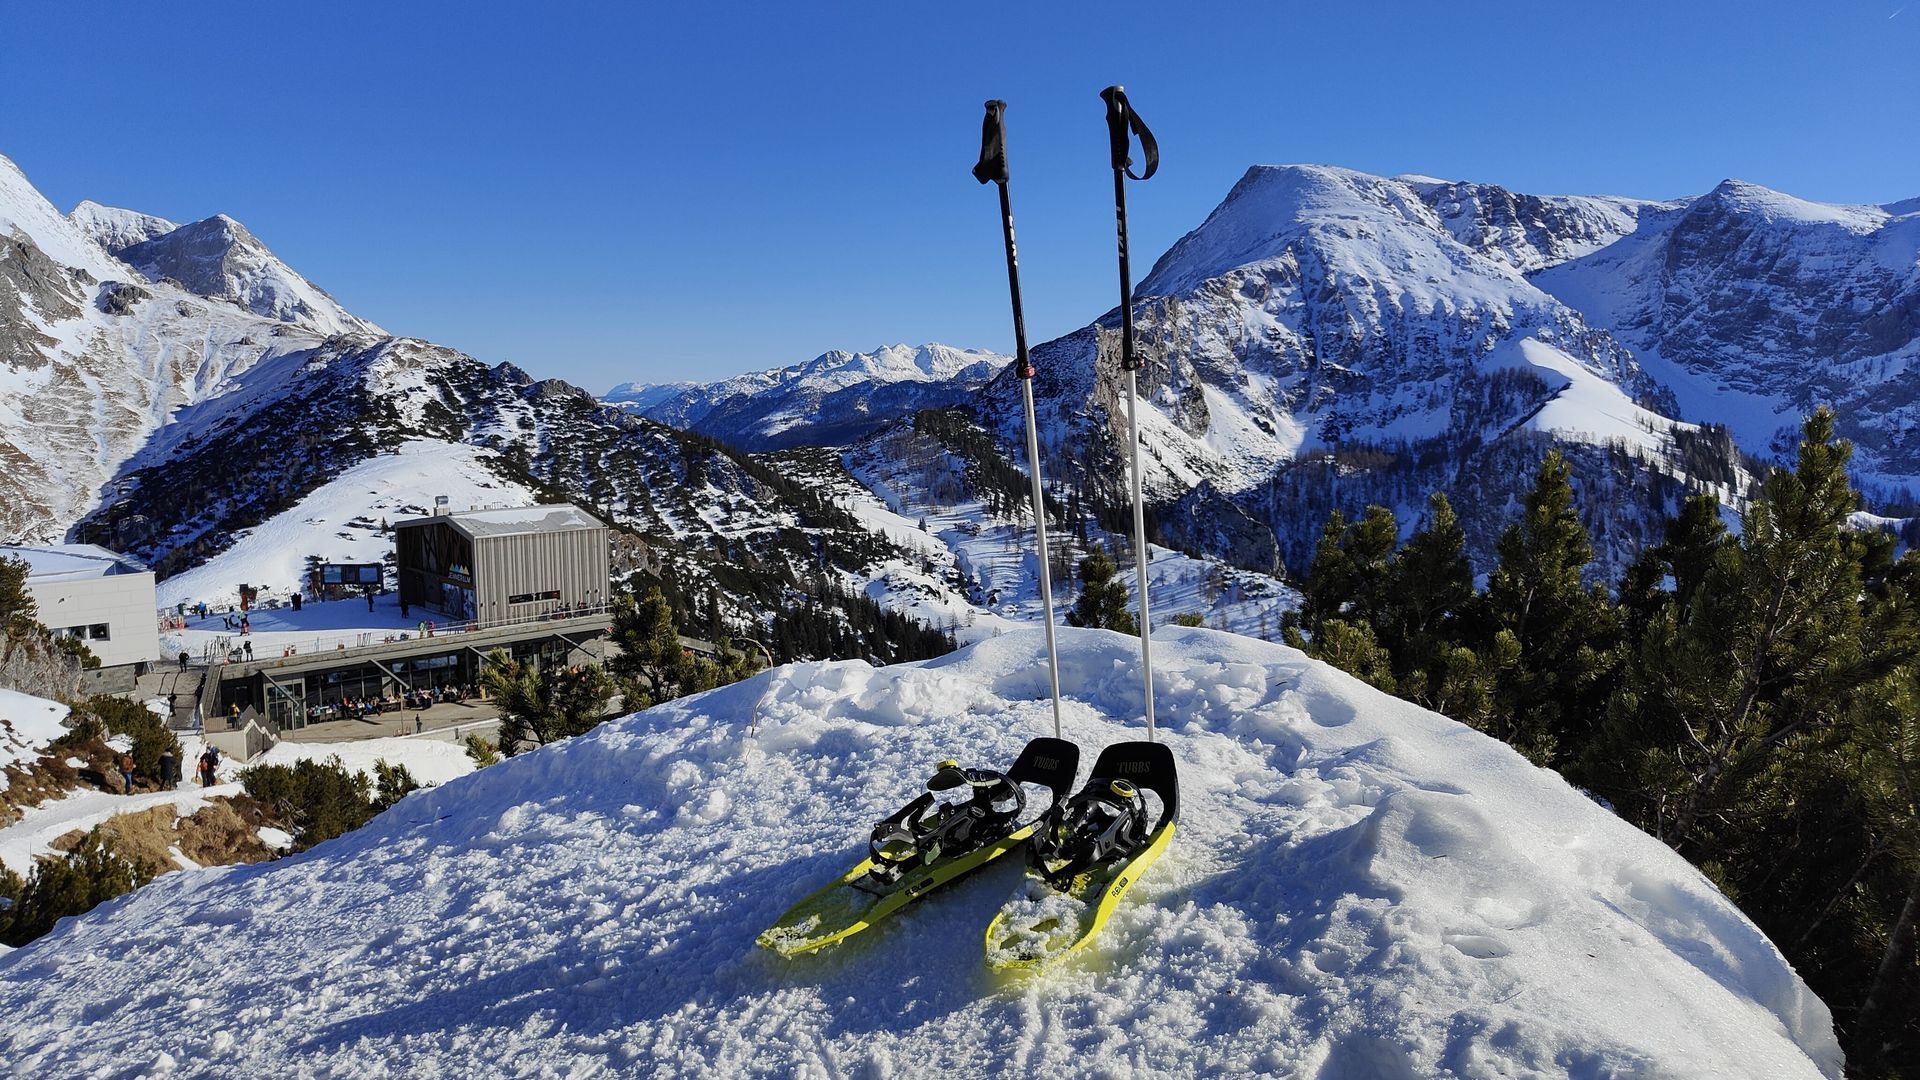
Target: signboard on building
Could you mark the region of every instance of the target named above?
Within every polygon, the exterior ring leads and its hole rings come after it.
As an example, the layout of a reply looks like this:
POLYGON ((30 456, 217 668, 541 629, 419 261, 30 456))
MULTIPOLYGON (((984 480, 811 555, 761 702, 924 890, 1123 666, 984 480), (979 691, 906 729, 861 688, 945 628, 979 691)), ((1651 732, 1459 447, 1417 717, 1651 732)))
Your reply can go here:
POLYGON ((319 583, 324 586, 365 586, 380 587, 383 582, 383 567, 380 563, 364 564, 346 564, 324 563, 318 569, 319 583))

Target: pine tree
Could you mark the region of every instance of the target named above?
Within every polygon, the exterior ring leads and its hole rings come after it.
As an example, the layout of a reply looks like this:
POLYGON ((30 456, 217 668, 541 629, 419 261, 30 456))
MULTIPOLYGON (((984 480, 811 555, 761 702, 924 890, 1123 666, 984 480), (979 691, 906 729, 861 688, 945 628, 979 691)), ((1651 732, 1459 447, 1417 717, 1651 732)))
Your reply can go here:
POLYGON ((1378 605, 1376 634, 1391 656, 1402 695, 1434 708, 1435 691, 1446 678, 1443 669, 1452 668, 1458 680, 1461 661, 1452 655, 1460 644, 1460 623, 1475 598, 1472 569, 1464 551, 1465 535, 1446 495, 1437 492, 1430 496, 1428 519, 1391 561, 1378 605))
POLYGON ((1796 470, 1775 469, 1744 515, 1740 538, 1722 547, 1694 593, 1686 621, 1672 608, 1649 625, 1609 711, 1609 744, 1634 770, 1611 781, 1617 804, 1682 851, 1699 857, 1718 847, 1715 822, 1786 740, 1835 720, 1864 674, 1859 603, 1862 589, 1859 567, 1841 530, 1857 501, 1844 473, 1851 445, 1833 439, 1833 416, 1823 409, 1807 419, 1796 470))
POLYGON ((1599 725, 1622 653, 1622 619, 1602 587, 1582 588, 1582 574, 1594 555, 1588 535, 1574 508, 1569 464, 1556 449, 1546 456, 1519 521, 1505 530, 1497 545, 1498 562, 1489 579, 1485 603, 1490 631, 1511 633, 1521 649, 1518 661, 1500 679, 1496 696, 1510 742, 1538 763, 1563 765, 1572 760, 1599 725))
POLYGON ((1674 607, 1677 621, 1684 622, 1691 617, 1693 598, 1725 542, 1727 535, 1716 496, 1701 493, 1685 500, 1678 515, 1666 519, 1663 542, 1643 550, 1626 571, 1619 591, 1627 642, 1637 642, 1658 615, 1670 606, 1674 607), (1664 585, 1670 577, 1674 585, 1670 592, 1664 585))
POLYGON ((37 604, 31 592, 25 587, 30 567, 24 559, 0 558, 0 634, 4 635, 4 648, 9 654, 17 643, 36 635, 42 629, 37 618, 37 604))
MULTIPOLYGON (((1849 735, 1850 760, 1856 761, 1867 855, 1822 911, 1841 915, 1837 932, 1826 936, 1839 946, 1862 940, 1880 949, 1867 949, 1855 985, 1862 986, 1849 1057, 1865 1067, 1884 1067, 1920 1056, 1920 1017, 1909 1004, 1920 999, 1920 954, 1916 954, 1916 936, 1920 936, 1920 664, 1908 663, 1874 693, 1862 696, 1865 708, 1849 735), (1869 873, 1875 854, 1881 855, 1878 873, 1869 873), (1863 894, 1876 902, 1860 903, 1863 894), (1864 909, 1867 919, 1854 914, 1864 909)), ((1902 632, 1920 632, 1919 604, 1909 601, 1898 614, 1902 632)), ((1920 571, 1920 556, 1907 557, 1920 571)))
POLYGON ((1330 619, 1322 623, 1314 637, 1304 645, 1304 650, 1311 656, 1329 663, 1373 686, 1388 693, 1396 692, 1396 682, 1389 653, 1378 644, 1371 625, 1363 621, 1350 623, 1340 619, 1330 619))
POLYGON ((1673 595, 1679 617, 1683 622, 1690 618, 1695 595, 1711 569, 1727 537, 1727 530, 1721 517, 1719 500, 1713 494, 1698 494, 1688 499, 1682 506, 1680 513, 1667 521, 1664 541, 1660 549, 1661 557, 1674 581, 1673 595))
POLYGON ((122 856, 96 826, 63 857, 39 859, 25 882, 10 876, 3 883, 7 892, 17 891, 17 898, 0 917, 6 920, 0 927, 0 944, 18 947, 50 931, 61 918, 82 914, 105 902, 148 883, 158 872, 151 864, 122 856))
POLYGON ((1392 511, 1386 507, 1376 505, 1368 507, 1362 518, 1348 529, 1342 540, 1353 576, 1353 597, 1345 616, 1352 621, 1364 621, 1378 626, 1388 602, 1391 580, 1391 563, 1398 540, 1398 523, 1392 511))
POLYGON ((1334 508, 1322 528, 1308 572, 1300 587, 1301 601, 1299 608, 1287 613, 1283 620, 1283 631, 1301 627, 1311 631, 1329 619, 1337 617, 1352 595, 1352 573, 1347 555, 1341 543, 1348 525, 1343 513, 1334 508))
POLYGON ((1066 617, 1071 626, 1103 628, 1127 634, 1138 634, 1138 625, 1130 610, 1130 597, 1123 583, 1117 579, 1117 567, 1102 546, 1096 545, 1080 566, 1082 590, 1075 604, 1066 617))
POLYGON ((518 662, 503 650, 493 651, 482 670, 482 680, 502 717, 498 737, 500 753, 511 756, 528 740, 538 745, 585 733, 604 719, 614 689, 598 666, 565 669, 555 666, 542 671, 535 664, 518 662))
POLYGON ((686 656, 675 627, 674 609, 658 587, 649 590, 637 604, 625 598, 614 610, 610 636, 621 652, 607 663, 613 675, 641 684, 639 688, 652 703, 667 700, 682 694, 680 683, 688 671, 686 656))
POLYGON ((1285 625, 1311 636, 1328 620, 1340 619, 1350 624, 1375 622, 1384 606, 1390 580, 1390 563, 1398 535, 1397 521, 1389 508, 1371 505, 1360 521, 1349 524, 1341 511, 1333 510, 1324 525, 1302 591, 1302 603, 1297 612, 1291 613, 1285 625))

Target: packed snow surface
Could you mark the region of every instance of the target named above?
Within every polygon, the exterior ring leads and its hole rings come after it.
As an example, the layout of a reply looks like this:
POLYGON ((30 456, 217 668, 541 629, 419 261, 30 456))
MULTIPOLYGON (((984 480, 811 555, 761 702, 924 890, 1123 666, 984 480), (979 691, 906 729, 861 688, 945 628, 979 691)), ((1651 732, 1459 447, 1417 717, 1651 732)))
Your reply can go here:
MULTIPOLYGON (((1289 649, 1205 630, 1168 629, 1157 637, 1160 734, 1182 764, 1183 819, 1175 839, 1089 950, 1037 976, 991 977, 982 962, 982 931, 1021 875, 1010 857, 829 952, 783 961, 752 942, 788 905, 862 856, 869 825, 912 796, 941 757, 1004 767, 1028 738, 1051 731, 1039 632, 1011 633, 932 662, 875 669, 856 661, 796 665, 634 716, 409 798, 365 829, 275 864, 174 874, 0 959, 0 1055, 24 1075, 129 1075, 182 1069, 224 1075, 426 1076, 1271 1074, 1317 1076, 1839 1076, 1841 1064, 1828 1013, 1754 926, 1679 857, 1492 739, 1385 695, 1289 649)), ((1067 734, 1091 757, 1107 742, 1139 736, 1136 642, 1104 631, 1062 632, 1067 734)))

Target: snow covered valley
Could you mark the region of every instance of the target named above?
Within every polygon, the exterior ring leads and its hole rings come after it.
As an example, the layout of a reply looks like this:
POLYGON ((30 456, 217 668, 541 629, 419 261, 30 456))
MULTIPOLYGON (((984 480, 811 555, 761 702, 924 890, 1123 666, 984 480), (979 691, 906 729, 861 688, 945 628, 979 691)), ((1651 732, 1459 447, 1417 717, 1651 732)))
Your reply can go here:
MULTIPOLYGON (((1181 830, 1091 949, 1038 976, 990 977, 982 959, 982 931, 1021 873, 1010 857, 830 951, 788 962, 754 946, 754 935, 800 896, 858 860, 869 825, 910 798, 940 758, 1003 768, 1029 737, 1051 732, 1039 631, 1013 631, 935 661, 876 669, 857 661, 796 664, 601 726, 593 732, 415 794, 362 830, 274 864, 174 873, 0 959, 0 1055, 19 1075, 634 1076, 1126 1075, 1811 1077, 1841 1073, 1830 1015, 1765 938, 1681 858, 1499 743, 1279 646, 1208 630, 1168 628, 1155 635, 1160 729, 1183 769, 1181 830)), ((1090 754, 1140 733, 1137 642, 1105 631, 1061 631, 1066 734, 1090 754)))

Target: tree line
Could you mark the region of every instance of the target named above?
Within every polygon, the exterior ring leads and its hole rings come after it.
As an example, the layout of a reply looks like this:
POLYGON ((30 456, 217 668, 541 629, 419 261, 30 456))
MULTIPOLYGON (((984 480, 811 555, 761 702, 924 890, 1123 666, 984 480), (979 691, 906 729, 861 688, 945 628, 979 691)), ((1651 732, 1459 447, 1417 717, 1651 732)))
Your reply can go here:
POLYGON ((1663 539, 1642 549, 1614 588, 1583 582, 1595 550, 1575 509, 1572 471, 1558 452, 1548 452, 1520 511, 1497 540, 1497 564, 1479 585, 1466 557, 1462 530, 1446 494, 1433 494, 1424 520, 1403 544, 1393 512, 1376 506, 1351 522, 1336 510, 1321 531, 1298 610, 1287 619, 1286 640, 1382 689, 1498 736, 1535 762, 1556 770, 1692 861, 1762 928, 1830 1007, 1855 1075, 1899 1075, 1920 1059, 1920 969, 1914 946, 1920 915, 1920 553, 1896 559, 1893 535, 1847 526, 1860 498, 1845 473, 1852 445, 1834 437, 1834 416, 1824 408, 1805 420, 1795 468, 1774 468, 1730 531, 1714 496, 1695 495, 1666 520, 1663 539))

